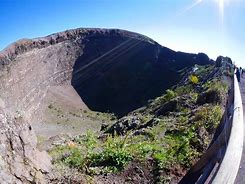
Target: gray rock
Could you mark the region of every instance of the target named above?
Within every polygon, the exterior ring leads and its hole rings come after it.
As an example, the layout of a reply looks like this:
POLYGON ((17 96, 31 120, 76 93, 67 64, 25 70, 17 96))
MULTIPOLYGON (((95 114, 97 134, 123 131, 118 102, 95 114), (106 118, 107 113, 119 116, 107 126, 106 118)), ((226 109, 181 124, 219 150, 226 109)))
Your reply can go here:
POLYGON ((128 132, 128 131, 133 130, 139 127, 141 123, 140 119, 136 116, 128 116, 124 117, 119 120, 108 129, 105 133, 109 133, 115 135, 113 134, 123 135, 128 132))
POLYGON ((19 116, 14 116, 5 111, 4 107, 0 107, 0 170, 0 182, 8 184, 17 183, 32 183, 30 182, 39 183, 45 183, 44 179, 43 174, 49 173, 51 166, 50 159, 46 152, 41 152, 36 149, 36 145, 37 141, 34 133, 29 124, 25 121, 23 117, 19 116))

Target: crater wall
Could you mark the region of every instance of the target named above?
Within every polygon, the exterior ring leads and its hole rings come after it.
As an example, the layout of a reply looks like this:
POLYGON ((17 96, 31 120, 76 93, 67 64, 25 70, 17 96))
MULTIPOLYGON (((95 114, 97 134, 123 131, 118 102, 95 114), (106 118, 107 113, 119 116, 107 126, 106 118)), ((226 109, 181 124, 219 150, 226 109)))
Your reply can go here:
POLYGON ((47 154, 36 149, 36 137, 31 125, 41 119, 44 115, 41 107, 48 90, 52 87, 59 86, 58 90, 62 91, 62 86, 73 86, 83 102, 92 110, 114 113, 120 117, 137 108, 143 105, 149 100, 161 94, 168 88, 176 84, 181 78, 181 71, 189 68, 197 64, 207 64, 211 63, 210 59, 204 54, 189 54, 173 51, 160 45, 149 38, 139 34, 121 30, 99 29, 76 29, 50 35, 46 37, 34 39, 23 39, 11 45, 0 53, 0 125, 1 129, 0 140, 0 181, 6 181, 6 183, 26 183, 36 182, 45 183, 42 176, 50 171, 50 162, 47 154))

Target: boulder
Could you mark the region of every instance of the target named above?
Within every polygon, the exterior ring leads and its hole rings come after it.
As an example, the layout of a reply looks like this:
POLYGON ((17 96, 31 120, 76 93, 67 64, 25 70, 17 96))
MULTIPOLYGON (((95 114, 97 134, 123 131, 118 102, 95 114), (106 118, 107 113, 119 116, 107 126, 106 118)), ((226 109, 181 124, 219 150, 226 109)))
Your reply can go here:
POLYGON ((197 100, 197 104, 202 105, 206 103, 219 104, 222 102, 222 94, 217 90, 208 90, 204 92, 199 95, 197 100))
POLYGON ((178 102, 176 99, 174 99, 170 101, 168 102, 167 102, 159 108, 156 110, 155 114, 158 116, 163 115, 167 115, 168 113, 176 110, 178 102))
POLYGON ((139 118, 136 116, 127 116, 125 117, 124 117, 119 120, 114 124, 106 131, 105 132, 105 133, 109 133, 113 135, 117 134, 119 135, 123 135, 127 133, 128 131, 133 130, 140 126, 141 122, 139 118))

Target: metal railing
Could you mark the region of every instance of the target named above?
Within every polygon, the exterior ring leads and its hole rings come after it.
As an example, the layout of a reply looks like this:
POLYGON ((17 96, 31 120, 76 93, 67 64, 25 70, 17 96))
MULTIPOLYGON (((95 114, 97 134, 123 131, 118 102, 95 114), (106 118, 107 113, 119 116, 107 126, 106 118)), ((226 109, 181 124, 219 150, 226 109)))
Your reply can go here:
POLYGON ((200 159, 188 172, 182 179, 178 184, 190 184, 194 183, 201 184, 205 183, 224 184, 230 184, 234 183, 237 174, 239 169, 243 148, 243 112, 242 101, 239 87, 238 82, 236 77, 234 76, 233 88, 229 91, 229 95, 226 108, 221 123, 216 132, 214 136, 214 140, 204 155, 200 159))

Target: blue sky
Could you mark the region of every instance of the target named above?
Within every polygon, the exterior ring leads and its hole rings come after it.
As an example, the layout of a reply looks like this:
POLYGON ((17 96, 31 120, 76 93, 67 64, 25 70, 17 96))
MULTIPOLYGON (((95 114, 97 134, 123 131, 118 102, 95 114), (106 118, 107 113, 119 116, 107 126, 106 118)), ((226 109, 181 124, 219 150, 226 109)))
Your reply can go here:
POLYGON ((52 33, 74 28, 83 27, 119 28, 137 32, 147 35, 162 45, 178 51, 193 52, 193 53, 204 52, 214 59, 219 55, 229 56, 239 65, 245 66, 245 0, 147 0, 0 0, 0 50, 4 49, 9 44, 21 38, 33 38, 47 35, 52 33))

